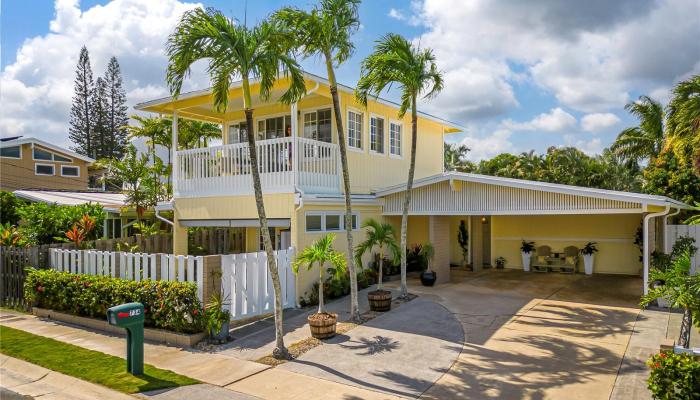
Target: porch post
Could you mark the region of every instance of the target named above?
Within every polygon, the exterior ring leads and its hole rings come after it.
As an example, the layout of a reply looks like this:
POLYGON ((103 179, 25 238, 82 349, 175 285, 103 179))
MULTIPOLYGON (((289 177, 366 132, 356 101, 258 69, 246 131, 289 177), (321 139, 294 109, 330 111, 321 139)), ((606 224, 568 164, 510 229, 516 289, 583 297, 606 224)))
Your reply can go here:
POLYGON ((434 249, 434 259, 431 268, 437 275, 436 283, 450 283, 450 220, 448 216, 435 216, 431 215, 429 218, 429 240, 434 249))
POLYGON ((483 245, 484 237, 483 233, 484 229, 481 220, 482 216, 470 216, 471 225, 470 240, 471 248, 472 272, 481 271, 483 268, 483 245))
POLYGON ((302 153, 297 149, 298 141, 297 139, 298 135, 298 103, 294 101, 291 105, 291 137, 292 143, 290 144, 291 148, 292 165, 293 181, 293 186, 298 186, 299 182, 298 171, 298 155, 302 153))
POLYGON ((172 130, 171 157, 172 169, 171 174, 172 174, 173 196, 177 193, 178 184, 177 186, 178 164, 177 154, 178 140, 178 111, 174 109, 172 116, 172 130))

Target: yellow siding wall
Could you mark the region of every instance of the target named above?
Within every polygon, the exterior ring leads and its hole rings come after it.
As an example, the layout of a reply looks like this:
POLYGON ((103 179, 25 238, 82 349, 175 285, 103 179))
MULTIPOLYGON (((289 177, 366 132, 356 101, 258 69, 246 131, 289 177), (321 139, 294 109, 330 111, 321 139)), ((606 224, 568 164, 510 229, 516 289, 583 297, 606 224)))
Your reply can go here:
MULTIPOLYGON (((597 242, 599 250, 595 258, 594 273, 626 274, 637 275, 641 264, 638 258, 640 254, 634 243, 635 233, 641 222, 641 216, 633 214, 621 214, 619 215, 567 215, 545 216, 493 216, 492 221, 492 265, 495 265, 495 258, 502 256, 507 260, 506 268, 522 269, 522 263, 519 248, 522 239, 535 242, 536 246, 547 245, 554 250, 562 250, 567 246, 572 245, 582 248, 588 241, 597 242)), ((583 263, 581 259, 578 270, 583 271, 583 263)))
MULTIPOLYGON (((292 229, 293 241, 297 251, 301 251, 306 247, 326 234, 325 232, 315 232, 307 233, 305 225, 305 213, 312 211, 335 211, 344 212, 344 205, 306 205, 296 213, 297 223, 297 230, 292 229)), ((305 270, 299 272, 297 290, 299 295, 308 296, 307 292, 311 289, 314 283, 318 281, 319 271, 317 267, 310 271, 305 270)), ((380 206, 367 206, 353 205, 353 212, 359 212, 360 216, 360 225, 369 218, 373 218, 377 220, 382 219, 380 206)), ((340 232, 334 232, 336 236, 334 247, 337 251, 347 253, 347 237, 344 230, 340 232)), ((361 228, 353 233, 353 245, 355 246, 365 239, 365 228, 361 228)), ((363 266, 369 261, 371 256, 368 252, 363 258, 363 266)))
MULTIPOLYGON (((244 196, 229 196, 213 197, 191 198, 180 198, 176 199, 175 203, 178 219, 257 219, 258 215, 253 194, 244 196)), ((290 218, 294 209, 294 194, 264 194, 265 211, 268 218, 290 218)))
POLYGON ((72 162, 62 162, 39 160, 33 160, 33 152, 31 144, 23 144, 21 147, 21 159, 5 157, 0 157, 0 190, 11 191, 23 189, 68 190, 86 190, 88 187, 88 167, 85 161, 63 153, 44 148, 37 144, 36 147, 58 155, 72 159, 72 162), (35 175, 35 164, 54 165, 54 175, 35 175), (75 166, 79 168, 79 177, 67 177, 61 176, 61 166, 75 166))

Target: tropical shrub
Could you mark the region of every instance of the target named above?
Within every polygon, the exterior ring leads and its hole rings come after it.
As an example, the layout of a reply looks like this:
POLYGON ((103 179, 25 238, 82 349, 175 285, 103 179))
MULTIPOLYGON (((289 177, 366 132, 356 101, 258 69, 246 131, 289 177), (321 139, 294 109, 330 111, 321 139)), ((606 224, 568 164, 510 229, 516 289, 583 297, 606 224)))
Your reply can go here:
POLYGON ((662 352, 651 357, 647 363, 651 370, 650 375, 647 381, 648 387, 655 399, 666 400, 679 400, 700 399, 700 361, 695 360, 694 356, 687 354, 676 354, 668 352, 662 352))
POLYGON ((202 332, 206 324, 202 306, 197 296, 197 286, 190 282, 179 282, 144 280, 138 282, 109 277, 67 273, 50 270, 31 269, 25 281, 24 290, 27 301, 37 307, 45 308, 80 316, 104 319, 108 308, 124 303, 139 302, 143 304, 145 309, 145 326, 185 333, 202 332))
POLYGON ((65 206, 53 204, 39 203, 33 203, 20 208, 18 211, 23 223, 20 229, 28 239, 39 244, 46 244, 55 242, 59 237, 63 238, 68 231, 86 215, 94 219, 95 223, 93 230, 84 240, 95 240, 101 235, 105 214, 101 205, 95 204, 86 204, 74 206, 65 206))
POLYGON ((17 247, 24 247, 32 244, 20 230, 16 227, 8 223, 4 224, 0 224, 0 246, 17 247))
MULTIPOLYGON (((348 295, 350 292, 350 281, 348 273, 337 276, 329 276, 324 283, 324 295, 326 299, 333 299, 348 295)), ((370 269, 365 269, 357 273, 358 289, 361 290, 371 286, 376 280, 376 272, 370 269)), ((300 304, 303 307, 314 305, 318 305, 319 284, 315 282, 311 290, 301 297, 300 304)))
POLYGON ((11 225, 17 225, 19 221, 20 217, 18 210, 28 202, 17 198, 12 192, 4 191, 0 191, 0 218, 3 223, 11 225))

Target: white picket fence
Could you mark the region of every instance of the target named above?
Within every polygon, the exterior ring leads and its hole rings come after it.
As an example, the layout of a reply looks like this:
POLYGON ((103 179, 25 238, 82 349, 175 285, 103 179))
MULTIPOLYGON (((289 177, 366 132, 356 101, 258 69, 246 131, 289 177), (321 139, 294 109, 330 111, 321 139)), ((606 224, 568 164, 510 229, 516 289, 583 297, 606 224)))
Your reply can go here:
MULTIPOLYGON (((677 239, 681 237, 687 236, 695 239, 695 246, 700 248, 700 225, 666 225, 666 238, 665 253, 670 253, 673 246, 677 239)), ((700 271, 700 250, 691 258, 691 273, 694 274, 700 271)))
POLYGON ((179 256, 168 254, 131 253, 123 252, 113 252, 90 250, 77 250, 49 249, 50 265, 53 270, 79 274, 99 275, 116 277, 119 270, 119 278, 129 280, 139 281, 148 279, 170 281, 193 282, 197 284, 199 300, 203 300, 203 256, 179 256))
MULTIPOLYGON (((267 256, 265 252, 222 255, 222 290, 224 298, 228 300, 228 305, 232 321, 272 312, 274 308, 274 292, 267 265, 267 256)), ((294 256, 294 248, 275 251, 275 255, 281 283, 283 308, 295 307, 296 296, 295 283, 295 276, 292 270, 292 263, 294 256)))

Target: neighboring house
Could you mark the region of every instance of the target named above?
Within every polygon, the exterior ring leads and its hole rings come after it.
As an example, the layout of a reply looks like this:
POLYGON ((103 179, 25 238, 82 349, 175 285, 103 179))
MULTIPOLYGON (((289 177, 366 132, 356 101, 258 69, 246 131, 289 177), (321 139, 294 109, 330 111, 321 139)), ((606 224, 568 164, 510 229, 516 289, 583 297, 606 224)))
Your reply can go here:
MULTIPOLYGON (((460 219, 468 222, 470 233, 470 260, 477 270, 483 265, 491 265, 499 255, 508 259, 507 268, 522 268, 519 251, 521 238, 549 245, 556 250, 568 245, 581 246, 589 241, 597 241, 601 248, 596 265, 596 272, 628 274, 637 274, 640 268, 639 251, 634 244, 635 234, 645 215, 659 215, 688 206, 667 198, 465 174, 443 173, 443 146, 445 134, 462 131, 459 126, 427 114, 419 113, 415 188, 411 205, 408 233, 408 244, 432 242, 436 249, 435 266, 440 281, 449 280, 450 263, 459 263, 461 256, 456 238, 460 219)), ((285 105, 275 102, 289 82, 283 79, 275 85, 270 103, 254 99, 254 127, 267 215, 276 247, 305 247, 326 233, 336 232, 336 250, 347 251, 344 230, 344 204, 337 137, 328 82, 320 77, 306 73, 307 95, 295 104, 285 105)), ((245 140, 248 129, 244 120, 240 82, 230 88, 228 111, 219 113, 213 108, 211 92, 206 90, 183 94, 176 102, 169 97, 138 104, 136 110, 213 122, 224 126, 223 145, 174 152, 173 161, 174 198, 169 204, 158 205, 158 210, 174 210, 174 253, 187 253, 187 227, 212 227, 227 228, 244 237, 245 245, 238 251, 258 251, 260 247, 259 227, 245 140)), ((383 219, 395 225, 398 235, 403 194, 409 166, 411 131, 410 115, 398 119, 398 106, 385 99, 369 100, 366 109, 356 102, 352 88, 339 86, 343 126, 346 130, 356 238, 357 243, 365 236, 359 227, 367 218, 383 219)), ((315 278, 315 272, 300 272, 298 294, 308 290, 315 278)), ((177 143, 177 125, 174 118, 172 143, 177 143)), ((647 242, 647 255, 658 240, 647 242)), ((656 224, 648 224, 650 237, 656 224)), ((656 218, 660 226, 666 218, 656 218)), ((257 92, 256 83, 251 90, 257 92)))
POLYGON ((35 138, 18 136, 18 137, 0 139, 0 190, 11 191, 25 189, 74 190, 86 190, 88 186, 88 168, 95 160, 66 149, 35 138))

